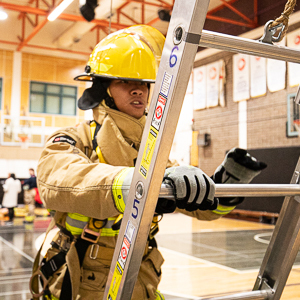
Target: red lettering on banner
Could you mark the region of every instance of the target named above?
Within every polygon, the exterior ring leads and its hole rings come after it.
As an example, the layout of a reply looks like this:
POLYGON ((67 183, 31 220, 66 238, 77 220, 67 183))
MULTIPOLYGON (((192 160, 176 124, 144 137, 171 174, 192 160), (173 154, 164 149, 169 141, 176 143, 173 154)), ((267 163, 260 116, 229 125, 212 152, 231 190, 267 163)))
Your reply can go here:
POLYGON ((243 70, 246 64, 246 62, 244 58, 240 58, 242 59, 239 59, 238 64, 238 68, 241 72, 243 70))
POLYGON ((211 80, 215 79, 217 75, 217 71, 215 67, 211 67, 209 71, 209 76, 211 80))
POLYGON ((200 70, 198 74, 197 72, 197 81, 200 82, 202 81, 204 76, 203 77, 203 72, 201 71, 200 70))

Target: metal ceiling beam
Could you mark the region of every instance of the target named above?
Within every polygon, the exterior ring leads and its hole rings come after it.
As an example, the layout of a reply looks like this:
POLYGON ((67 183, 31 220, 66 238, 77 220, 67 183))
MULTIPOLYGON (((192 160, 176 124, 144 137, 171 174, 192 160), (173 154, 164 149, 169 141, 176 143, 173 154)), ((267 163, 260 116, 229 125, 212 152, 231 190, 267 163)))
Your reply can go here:
POLYGON ((17 48, 17 51, 21 51, 21 50, 35 35, 48 23, 48 19, 46 18, 36 26, 26 39, 21 42, 17 48))
POLYGON ((232 5, 233 3, 237 1, 238 0, 225 1, 227 0, 220 0, 223 4, 210 11, 208 11, 207 18, 212 20, 217 21, 223 22, 239 26, 244 26, 250 28, 255 28, 258 26, 257 11, 257 0, 253 0, 254 19, 252 20, 239 10, 232 5), (240 21, 230 19, 219 16, 214 15, 212 15, 221 9, 225 8, 226 7, 242 18, 246 21, 249 23, 246 23, 240 21))
POLYGON ((249 18, 237 9, 230 4, 225 1, 226 0, 221 0, 222 3, 228 8, 241 17, 245 20, 249 22, 247 23, 254 25, 258 25, 254 23, 254 21, 249 18))
MULTIPOLYGON (((2 7, 6 9, 33 14, 41 16, 47 16, 49 13, 49 11, 33 7, 27 6, 17 5, 4 2, 0 2, 0 7, 2 7)), ((88 22, 81 16, 77 15, 73 15, 62 13, 58 18, 58 19, 77 22, 77 21, 88 22)), ((103 26, 109 26, 109 21, 103 20, 92 20, 91 23, 92 23, 103 26)), ((121 29, 130 26, 130 25, 111 22, 111 26, 116 29, 121 29)))
MULTIPOLYGON (((78 54, 88 56, 91 54, 87 52, 77 51, 69 50, 67 49, 55 48, 43 46, 35 45, 30 44, 29 46, 28 44, 23 46, 26 47, 40 49, 55 51, 70 53, 74 54, 78 54)), ((15 45, 16 46, 20 44, 18 42, 14 42, 8 41, 0 40, 0 43, 5 44, 11 45, 15 45)))
MULTIPOLYGON (((20 51, 48 22, 46 18, 38 25, 38 17, 41 16, 47 17, 53 6, 55 6, 55 0, 52 0, 52 6, 45 0, 29 0, 28 4, 32 4, 35 2, 36 7, 12 4, 4 2, 0 2, 0 7, 11 10, 18 11, 25 16, 34 28, 31 34, 25 39, 24 35, 25 29, 25 17, 23 17, 22 28, 22 37, 18 37, 21 41, 17 50, 20 51), (43 1, 50 10, 40 9, 39 6, 39 1, 43 1), (31 21, 29 14, 33 14, 36 18, 36 22, 31 21)), ((252 20, 231 5, 238 0, 233 0, 229 1, 221 0, 223 4, 210 11, 207 15, 207 19, 228 23, 239 26, 244 26, 250 28, 255 28, 257 25, 257 0, 253 0, 254 6, 254 20, 252 20), (220 10, 225 7, 227 7, 245 20, 247 22, 233 20, 212 14, 220 10)), ((133 19, 124 12, 122 10, 132 2, 139 3, 141 4, 141 23, 145 23, 145 12, 146 6, 152 6, 166 8, 172 10, 172 5, 162 0, 158 0, 159 3, 153 3, 141 0, 129 0, 117 9, 118 22, 110 22, 106 20, 93 20, 90 22, 102 28, 110 26, 117 30, 130 26, 132 24, 122 24, 119 22, 121 14, 133 23, 135 24, 140 23, 133 19)), ((74 22, 87 22, 81 15, 73 15, 62 13, 58 18, 62 20, 74 22)), ((146 24, 152 25, 159 21, 158 16, 146 24)), ((99 41, 99 31, 97 31, 97 41, 99 41)))
POLYGON ((255 28, 256 26, 257 25, 242 22, 229 19, 217 16, 211 15, 212 14, 207 14, 206 18, 211 20, 223 22, 235 25, 248 27, 249 28, 255 28))

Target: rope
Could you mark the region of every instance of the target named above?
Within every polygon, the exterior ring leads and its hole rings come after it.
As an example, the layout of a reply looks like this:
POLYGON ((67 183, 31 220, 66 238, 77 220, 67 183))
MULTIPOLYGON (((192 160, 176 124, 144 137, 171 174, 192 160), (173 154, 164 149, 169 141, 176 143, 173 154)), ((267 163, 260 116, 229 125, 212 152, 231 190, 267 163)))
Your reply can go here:
POLYGON ((296 0, 288 0, 285 6, 284 10, 279 17, 274 20, 269 26, 269 28, 272 28, 280 24, 282 24, 282 26, 285 26, 284 31, 283 29, 280 39, 277 41, 281 41, 286 34, 286 33, 288 29, 288 22, 290 14, 292 13, 296 4, 296 0))

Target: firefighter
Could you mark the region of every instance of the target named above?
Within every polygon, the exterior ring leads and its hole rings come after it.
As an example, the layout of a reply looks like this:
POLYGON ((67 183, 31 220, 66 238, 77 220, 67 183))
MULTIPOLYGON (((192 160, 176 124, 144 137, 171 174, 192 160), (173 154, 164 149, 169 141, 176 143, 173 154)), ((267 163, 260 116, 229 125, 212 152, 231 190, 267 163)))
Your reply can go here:
MULTIPOLYGON (((96 46, 91 55, 84 72, 74 79, 92 81, 92 86, 85 90, 78 102, 78 107, 83 110, 92 109, 94 121, 82 122, 77 126, 60 130, 49 137, 40 158, 37 170, 40 195, 45 207, 54 213, 53 221, 60 228, 40 266, 36 258, 31 284, 31 290, 35 298, 41 296, 45 299, 102 299, 112 258, 118 235, 120 224, 127 200, 127 194, 123 187, 130 185, 146 119, 146 112, 151 84, 155 82, 156 75, 165 38, 158 30, 146 25, 136 25, 109 35, 96 46), (43 289, 39 294, 37 287, 39 277, 42 281, 43 289)), ((214 196, 215 186, 213 180, 198 168, 187 166, 177 166, 168 161, 164 181, 173 185, 176 192, 176 201, 168 201, 159 198, 137 280, 132 295, 132 300, 165 299, 158 290, 161 274, 161 266, 164 260, 157 248, 154 236, 158 230, 157 214, 170 213, 176 210, 203 220, 215 220, 235 208, 233 198, 228 206, 218 205, 218 200, 214 196)), ((216 173, 219 181, 226 180, 231 176, 226 173, 228 159, 216 173)), ((238 162, 230 161, 231 169, 238 162)), ((259 170, 253 170, 253 176, 259 173, 259 170)), ((238 175, 243 178, 242 169, 238 175)))

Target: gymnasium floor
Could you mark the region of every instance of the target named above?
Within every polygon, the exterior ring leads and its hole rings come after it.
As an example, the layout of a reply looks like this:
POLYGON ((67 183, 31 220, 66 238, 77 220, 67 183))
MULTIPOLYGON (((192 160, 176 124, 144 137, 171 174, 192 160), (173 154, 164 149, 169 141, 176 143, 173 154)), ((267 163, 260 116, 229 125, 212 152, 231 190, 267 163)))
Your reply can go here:
MULTIPOLYGON (((163 277, 159 289, 165 296, 166 300, 204 299, 219 296, 251 291, 254 283, 269 240, 274 226, 265 224, 223 218, 219 220, 211 222, 198 221, 180 214, 165 215, 160 224, 160 231, 157 236, 158 247, 166 259, 163 268, 163 277)), ((33 261, 36 251, 36 243, 40 240, 50 220, 46 217, 40 217, 35 220, 34 224, 23 224, 23 218, 16 218, 13 226, 4 225, 4 221, 0 221, 0 253, 1 257, 0 272, 0 299, 15 300, 31 299, 28 286, 33 261)), ((300 253, 297 258, 282 296, 282 300, 300 300, 300 253)))

